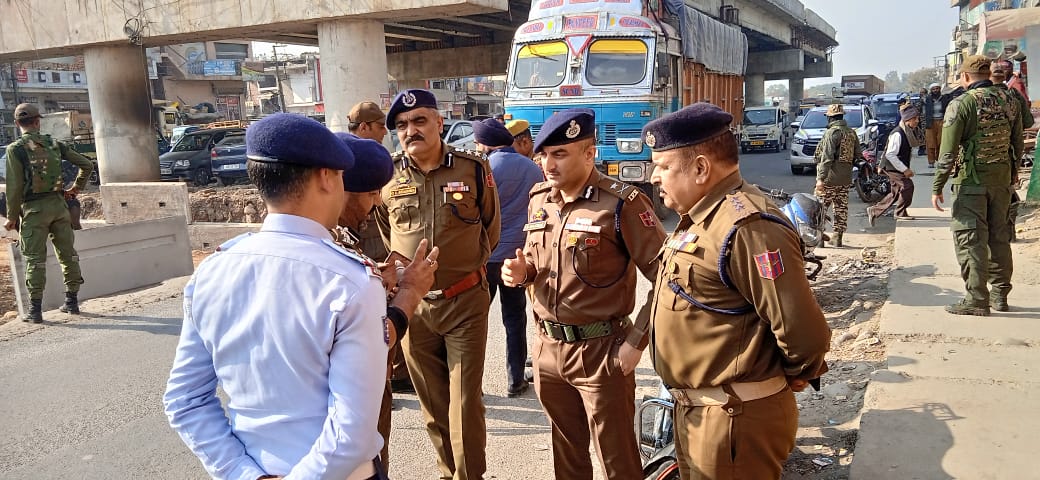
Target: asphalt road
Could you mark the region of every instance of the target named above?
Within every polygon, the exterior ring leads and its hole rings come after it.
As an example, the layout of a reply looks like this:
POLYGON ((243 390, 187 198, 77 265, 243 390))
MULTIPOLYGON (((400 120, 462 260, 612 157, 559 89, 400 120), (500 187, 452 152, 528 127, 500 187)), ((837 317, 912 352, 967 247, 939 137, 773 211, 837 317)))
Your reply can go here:
MULTIPOLYGON (((13 321, 0 328, 0 478, 58 479, 207 478, 198 461, 166 424, 161 399, 179 333, 181 280, 152 290, 149 303, 117 297, 84 303, 86 315, 73 319, 56 311, 46 313, 47 322, 43 328, 13 321)), ((491 310, 484 386, 488 421, 487 478, 512 479, 552 478, 549 427, 532 390, 519 399, 506 398, 503 329, 497 303, 491 310)), ((433 449, 426 434, 415 395, 403 395, 395 400, 394 427, 391 444, 392 479, 435 479, 437 473, 433 449)), ((793 192, 812 190, 813 175, 793 176, 785 152, 741 155, 741 171, 748 181, 793 192)), ((646 354, 637 372, 637 398, 656 392, 656 380, 646 354)), ((641 279, 636 298, 645 298, 650 283, 641 279)), ((664 222, 667 228, 674 227, 675 215, 664 222)))

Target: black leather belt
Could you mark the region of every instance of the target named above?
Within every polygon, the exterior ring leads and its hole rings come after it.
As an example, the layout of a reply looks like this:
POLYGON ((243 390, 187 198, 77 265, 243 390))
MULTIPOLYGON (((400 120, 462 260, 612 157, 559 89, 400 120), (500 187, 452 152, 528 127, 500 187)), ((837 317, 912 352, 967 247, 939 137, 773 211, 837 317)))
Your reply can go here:
POLYGON ((544 332, 549 337, 568 343, 610 335, 613 331, 613 327, 614 321, 604 321, 583 325, 572 325, 559 323, 546 320, 542 320, 541 325, 544 332))

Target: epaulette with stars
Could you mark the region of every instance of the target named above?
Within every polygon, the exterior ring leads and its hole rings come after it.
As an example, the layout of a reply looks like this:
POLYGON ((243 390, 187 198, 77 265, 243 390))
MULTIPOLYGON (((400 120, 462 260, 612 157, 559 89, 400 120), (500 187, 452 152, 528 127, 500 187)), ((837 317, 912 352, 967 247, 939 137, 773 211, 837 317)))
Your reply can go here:
POLYGON ((631 202, 635 200, 641 191, 641 189, 609 177, 603 177, 597 185, 600 190, 609 193, 618 198, 623 199, 627 202, 631 202))

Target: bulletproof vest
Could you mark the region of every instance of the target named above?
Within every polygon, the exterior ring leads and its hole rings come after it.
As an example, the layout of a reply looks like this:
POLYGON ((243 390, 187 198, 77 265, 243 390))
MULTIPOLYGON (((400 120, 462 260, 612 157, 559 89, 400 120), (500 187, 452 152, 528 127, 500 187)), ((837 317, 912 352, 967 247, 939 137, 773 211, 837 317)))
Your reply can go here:
POLYGON ((851 164, 854 163, 855 146, 858 141, 858 137, 854 131, 847 127, 843 127, 839 130, 842 134, 839 147, 838 162, 851 164))
POLYGON ((24 158, 28 160, 28 164, 24 166, 26 184, 25 191, 27 195, 35 195, 52 192, 61 192, 63 188, 63 182, 61 164, 61 156, 58 144, 47 135, 35 134, 30 133, 22 136, 14 145, 24 154, 24 158))
POLYGON ((977 164, 984 164, 1005 162, 1009 161, 1008 148, 1011 132, 1011 119, 1015 118, 1015 108, 1004 93, 993 87, 971 89, 968 93, 975 99, 977 119, 977 131, 965 151, 965 160, 972 160, 977 164))

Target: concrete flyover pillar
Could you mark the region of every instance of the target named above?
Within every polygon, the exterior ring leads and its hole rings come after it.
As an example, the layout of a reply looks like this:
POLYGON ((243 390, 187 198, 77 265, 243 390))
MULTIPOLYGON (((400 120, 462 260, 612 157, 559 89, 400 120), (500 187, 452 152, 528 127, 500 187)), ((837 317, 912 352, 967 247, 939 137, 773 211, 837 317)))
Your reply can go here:
POLYGON ((764 106, 765 96, 765 74, 747 74, 745 77, 745 107, 764 106))
MULTIPOLYGON (((800 105, 801 101, 804 96, 804 78, 800 77, 793 77, 789 79, 788 112, 792 113, 795 112, 800 105)), ((793 121, 794 117, 792 115, 791 120, 793 121)))
POLYGON ((156 131, 153 125, 153 117, 144 49, 138 46, 121 45, 113 46, 88 47, 84 50, 85 68, 89 83, 88 90, 100 176, 103 183, 157 181, 159 177, 158 152, 156 131))
POLYGON ((387 65, 384 28, 382 21, 366 20, 337 20, 318 23, 318 39, 321 58, 321 76, 326 124, 333 131, 348 131, 348 116, 351 106, 362 101, 380 102, 380 94, 388 94, 387 65))

